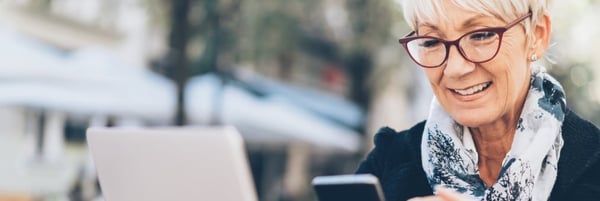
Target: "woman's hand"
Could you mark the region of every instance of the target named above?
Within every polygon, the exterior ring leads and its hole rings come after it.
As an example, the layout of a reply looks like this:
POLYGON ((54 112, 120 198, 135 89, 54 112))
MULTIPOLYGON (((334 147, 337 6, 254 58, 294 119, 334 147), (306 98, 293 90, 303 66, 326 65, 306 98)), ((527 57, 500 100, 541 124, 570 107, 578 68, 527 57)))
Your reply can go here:
POLYGON ((464 197, 460 194, 454 191, 441 186, 436 186, 435 189, 436 195, 432 196, 422 197, 418 197, 409 199, 408 201, 466 201, 470 200, 464 197))

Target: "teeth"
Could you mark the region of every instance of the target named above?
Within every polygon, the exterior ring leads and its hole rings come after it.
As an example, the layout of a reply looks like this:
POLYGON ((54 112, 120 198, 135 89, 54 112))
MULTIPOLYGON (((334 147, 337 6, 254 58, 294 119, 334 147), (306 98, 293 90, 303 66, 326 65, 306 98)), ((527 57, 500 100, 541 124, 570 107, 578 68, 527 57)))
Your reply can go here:
POLYGON ((453 91, 461 95, 471 95, 479 92, 488 87, 491 83, 489 81, 488 83, 484 83, 479 85, 474 86, 470 88, 462 90, 458 89, 453 89, 453 91))

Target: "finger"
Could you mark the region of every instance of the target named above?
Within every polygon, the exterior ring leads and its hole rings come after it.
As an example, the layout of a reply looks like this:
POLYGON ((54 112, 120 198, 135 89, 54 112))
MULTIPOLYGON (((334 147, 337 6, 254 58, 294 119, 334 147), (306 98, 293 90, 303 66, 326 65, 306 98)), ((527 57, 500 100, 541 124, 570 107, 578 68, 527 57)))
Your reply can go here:
POLYGON ((438 196, 428 196, 426 197, 418 197, 412 198, 406 201, 445 201, 443 200, 438 196))
POLYGON ((437 195, 443 199, 441 200, 448 201, 464 201, 469 199, 466 199, 460 194, 454 191, 449 189, 442 186, 436 186, 435 189, 436 195, 437 195))

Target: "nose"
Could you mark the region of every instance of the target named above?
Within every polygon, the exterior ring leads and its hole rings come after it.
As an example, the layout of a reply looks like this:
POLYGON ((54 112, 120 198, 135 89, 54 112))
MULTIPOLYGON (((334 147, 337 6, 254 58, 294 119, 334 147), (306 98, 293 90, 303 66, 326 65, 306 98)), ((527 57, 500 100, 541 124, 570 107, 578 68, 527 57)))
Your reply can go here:
POLYGON ((452 78, 459 78, 474 71, 476 67, 474 63, 470 62, 463 57, 456 46, 452 45, 449 49, 448 57, 446 63, 444 67, 444 75, 449 77, 452 78))

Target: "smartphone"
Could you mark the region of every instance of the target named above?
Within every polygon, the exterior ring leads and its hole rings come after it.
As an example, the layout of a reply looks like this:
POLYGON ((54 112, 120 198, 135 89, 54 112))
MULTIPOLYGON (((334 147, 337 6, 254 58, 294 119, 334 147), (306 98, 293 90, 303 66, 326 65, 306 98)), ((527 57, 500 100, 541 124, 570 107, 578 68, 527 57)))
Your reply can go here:
POLYGON ((378 178, 370 174, 359 174, 357 175, 345 175, 323 176, 316 177, 311 181, 319 201, 385 201, 378 178))

